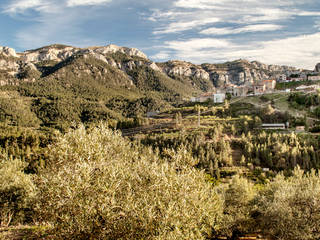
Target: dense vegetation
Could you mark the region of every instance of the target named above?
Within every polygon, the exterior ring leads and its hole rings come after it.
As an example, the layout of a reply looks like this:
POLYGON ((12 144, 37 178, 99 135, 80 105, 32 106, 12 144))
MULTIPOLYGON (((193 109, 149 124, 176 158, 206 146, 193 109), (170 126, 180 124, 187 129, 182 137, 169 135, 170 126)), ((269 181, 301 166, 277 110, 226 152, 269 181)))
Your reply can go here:
MULTIPOLYGON (((213 88, 212 82, 193 78, 194 87, 187 78, 179 77, 167 77, 149 67, 147 60, 118 53, 107 56, 108 63, 85 54, 78 54, 61 62, 49 61, 24 66, 18 77, 21 81, 19 85, 0 87, 0 229, 22 225, 31 227, 30 233, 19 233, 22 238, 42 239, 215 239, 222 236, 232 239, 248 234, 260 234, 270 239, 320 239, 320 177, 316 169, 320 169, 320 139, 317 134, 295 134, 293 128, 282 130, 261 130, 261 123, 287 123, 291 126, 306 125, 308 116, 319 117, 319 94, 292 93, 286 102, 291 108, 298 109, 311 108, 303 119, 290 115, 289 111, 278 111, 271 96, 262 96, 258 99, 261 105, 242 101, 217 105, 210 101, 200 104, 184 103, 183 98, 203 90, 207 91, 213 88), (113 66, 112 61, 128 68, 126 73, 113 66), (152 118, 144 118, 150 110, 156 115, 152 118)), ((16 240, 17 236, 4 236, 0 230, 0 238, 16 240)))
POLYGON ((0 205, 0 221, 2 226, 14 224, 35 222, 43 226, 42 230, 33 232, 33 238, 46 237, 52 239, 194 239, 212 239, 221 235, 235 237, 240 234, 259 232, 273 239, 319 239, 320 221, 320 177, 314 170, 306 174, 297 167, 289 178, 280 173, 269 183, 255 186, 252 181, 236 175, 226 184, 213 184, 211 178, 197 167, 198 160, 185 148, 176 151, 168 149, 164 154, 159 154, 151 149, 130 142, 124 139, 117 133, 100 124, 98 127, 86 129, 82 126, 63 135, 57 136, 52 145, 48 146, 44 159, 46 164, 41 167, 36 175, 25 172, 26 164, 18 157, 2 156, 0 167, 0 205))

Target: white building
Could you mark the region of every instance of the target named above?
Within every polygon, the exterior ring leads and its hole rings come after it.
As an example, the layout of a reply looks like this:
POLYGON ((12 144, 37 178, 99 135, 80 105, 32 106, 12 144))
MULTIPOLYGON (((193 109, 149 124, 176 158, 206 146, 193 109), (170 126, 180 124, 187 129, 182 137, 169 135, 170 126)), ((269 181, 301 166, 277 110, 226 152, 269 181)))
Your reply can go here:
POLYGON ((280 82, 286 82, 287 80, 287 75, 286 74, 282 74, 277 76, 277 80, 280 82))
POLYGON ((225 93, 205 93, 198 97, 191 97, 190 100, 192 102, 205 102, 211 99, 214 103, 222 103, 224 102, 226 97, 225 93))
POLYGON ((314 75, 316 76, 308 76, 308 80, 313 81, 319 81, 320 80, 320 76, 314 75))
POLYGON ((285 129, 286 127, 287 126, 283 123, 277 123, 271 124, 266 123, 262 124, 261 128, 264 129, 285 129))
POLYGON ((223 103, 225 101, 226 95, 223 93, 218 93, 213 95, 213 99, 214 103, 223 103))

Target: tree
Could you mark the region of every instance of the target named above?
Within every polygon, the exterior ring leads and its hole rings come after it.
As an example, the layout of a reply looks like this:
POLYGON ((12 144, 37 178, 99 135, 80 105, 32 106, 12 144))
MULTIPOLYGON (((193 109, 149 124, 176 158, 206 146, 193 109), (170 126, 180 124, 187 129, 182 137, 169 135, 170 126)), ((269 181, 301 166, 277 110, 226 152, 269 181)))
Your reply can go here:
POLYGON ((275 110, 274 109, 271 105, 272 104, 268 104, 266 108, 264 110, 266 115, 270 115, 274 113, 275 110))
POLYGON ((320 239, 320 176, 313 170, 309 173, 305 173, 300 168, 296 168, 293 174, 293 176, 287 179, 281 174, 277 175, 275 180, 266 185, 265 189, 260 192, 256 200, 257 220, 261 228, 266 234, 270 235, 275 239, 279 239, 283 240, 287 239, 298 240, 302 239, 309 240, 320 239))
POLYGON ((222 219, 223 222, 221 230, 221 233, 225 235, 234 237, 235 238, 237 234, 243 234, 249 232, 253 229, 254 225, 254 221, 251 217, 252 200, 255 198, 256 194, 253 183, 246 179, 242 178, 238 176, 233 177, 231 182, 228 186, 224 188, 222 193, 224 201, 224 215, 222 219))
POLYGON ((32 180, 32 176, 28 175, 23 172, 27 165, 27 164, 19 160, 5 159, 1 159, 0 162, 0 226, 8 226, 12 223, 19 224, 23 224, 28 216, 30 219, 30 214, 35 197, 36 193, 36 187, 32 180))
POLYGON ((54 227, 49 235, 54 239, 173 239, 205 239, 211 237, 212 228, 216 226, 222 211, 222 205, 211 184, 206 182, 204 173, 185 163, 192 161, 188 152, 170 152, 171 160, 161 159, 150 149, 138 149, 132 146, 130 142, 122 138, 119 133, 114 133, 101 123, 97 128, 86 130, 83 126, 58 139, 56 144, 49 149, 50 160, 47 168, 42 170, 37 182, 39 189, 38 202, 36 210, 37 216, 36 221, 42 223, 49 223, 54 227))

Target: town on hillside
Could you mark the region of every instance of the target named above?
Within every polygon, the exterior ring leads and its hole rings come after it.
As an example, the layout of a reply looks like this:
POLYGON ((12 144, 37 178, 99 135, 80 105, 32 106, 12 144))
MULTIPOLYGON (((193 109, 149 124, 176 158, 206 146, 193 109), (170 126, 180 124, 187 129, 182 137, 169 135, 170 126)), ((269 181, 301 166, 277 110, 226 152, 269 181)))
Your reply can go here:
POLYGON ((256 82, 252 81, 248 81, 242 85, 238 85, 229 83, 222 87, 218 88, 211 92, 206 92, 196 97, 191 97, 190 100, 192 102, 205 102, 210 100, 216 103, 223 103, 227 97, 239 97, 254 96, 266 94, 284 92, 288 93, 292 91, 292 89, 288 88, 283 90, 277 90, 275 86, 279 83, 302 83, 293 89, 293 90, 308 93, 317 91, 320 87, 318 81, 320 81, 320 64, 316 64, 315 70, 312 71, 300 69, 295 71, 287 71, 284 73, 276 75, 271 78, 256 82), (314 84, 303 85, 302 82, 314 82, 314 84))

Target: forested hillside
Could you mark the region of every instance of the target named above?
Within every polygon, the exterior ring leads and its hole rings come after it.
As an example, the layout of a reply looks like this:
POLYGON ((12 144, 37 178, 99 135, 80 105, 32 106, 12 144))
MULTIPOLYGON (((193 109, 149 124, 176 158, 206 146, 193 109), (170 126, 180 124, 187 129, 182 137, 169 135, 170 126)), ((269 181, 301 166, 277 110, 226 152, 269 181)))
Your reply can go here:
POLYGON ((262 66, 256 62, 239 61, 216 65, 204 64, 199 66, 184 62, 174 61, 158 64, 151 62, 141 51, 113 46, 82 49, 61 45, 54 45, 17 54, 9 49, 2 50, 0 64, 0 239, 158 239, 162 240, 179 239, 194 240, 225 239, 312 240, 320 238, 320 181, 319 92, 307 93, 278 93, 260 96, 229 98, 223 103, 215 103, 211 100, 201 103, 190 103, 189 96, 217 88, 217 82, 208 71, 231 71, 238 76, 240 69, 255 67, 250 74, 261 68, 266 75, 286 67, 262 66))

